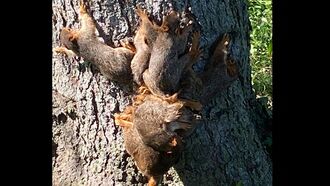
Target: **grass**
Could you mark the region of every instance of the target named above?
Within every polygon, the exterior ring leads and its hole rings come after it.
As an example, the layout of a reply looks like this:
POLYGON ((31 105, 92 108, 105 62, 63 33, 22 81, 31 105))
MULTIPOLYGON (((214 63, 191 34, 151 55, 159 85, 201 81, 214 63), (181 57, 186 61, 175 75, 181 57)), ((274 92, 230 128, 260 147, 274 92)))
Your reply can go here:
POLYGON ((251 43, 250 59, 252 67, 252 82, 253 88, 257 96, 257 98, 262 97, 268 98, 267 104, 268 108, 272 110, 272 0, 248 0, 249 6, 249 17, 251 22, 252 28, 252 32, 250 33, 251 43))
MULTIPOLYGON (((252 69, 252 84, 258 100, 258 97, 261 102, 263 102, 268 108, 269 113, 271 117, 272 105, 272 0, 248 0, 249 6, 249 16, 252 27, 252 30, 250 34, 251 42, 250 58, 252 69)), ((267 151, 272 158, 272 130, 265 130, 262 135, 261 143, 263 144, 267 151)), ((265 129, 268 127, 272 128, 266 124, 265 129)))

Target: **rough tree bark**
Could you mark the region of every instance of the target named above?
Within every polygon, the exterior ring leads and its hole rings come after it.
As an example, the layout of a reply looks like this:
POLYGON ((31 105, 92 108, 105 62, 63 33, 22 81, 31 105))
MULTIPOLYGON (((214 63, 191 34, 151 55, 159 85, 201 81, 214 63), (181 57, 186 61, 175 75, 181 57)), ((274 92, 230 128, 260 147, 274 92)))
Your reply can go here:
MULTIPOLYGON (((247 9, 247 2, 243 0, 213 0, 203 1, 191 0, 191 12, 197 17, 202 31, 201 45, 205 52, 197 66, 197 70, 202 69, 210 54, 209 48, 219 35, 227 32, 231 34, 232 39, 229 48, 231 55, 238 63, 240 70, 240 76, 231 86, 216 96, 203 110, 203 121, 186 141, 185 150, 179 162, 164 176, 163 183, 167 185, 235 185, 240 182, 244 185, 272 185, 272 161, 260 141, 259 129, 269 118, 255 98, 251 85, 249 57, 249 23, 247 9)), ((113 114, 122 110, 130 101, 130 95, 127 91, 128 87, 120 87, 105 78, 99 73, 89 66, 80 58, 71 59, 60 55, 53 54, 52 70, 53 82, 53 176, 53 185, 144 185, 147 181, 136 169, 131 157, 125 152, 121 128, 114 125, 113 114)), ((99 34, 107 44, 114 46, 119 44, 118 40, 127 37, 132 37, 138 25, 138 18, 134 11, 137 3, 144 2, 148 10, 158 21, 171 6, 180 11, 184 9, 184 1, 162 0, 158 1, 116 0, 95 0, 90 2, 92 15, 98 24, 99 34)), ((62 27, 78 28, 78 0, 54 0, 52 4, 53 8, 53 47, 59 46, 59 32, 62 27)))

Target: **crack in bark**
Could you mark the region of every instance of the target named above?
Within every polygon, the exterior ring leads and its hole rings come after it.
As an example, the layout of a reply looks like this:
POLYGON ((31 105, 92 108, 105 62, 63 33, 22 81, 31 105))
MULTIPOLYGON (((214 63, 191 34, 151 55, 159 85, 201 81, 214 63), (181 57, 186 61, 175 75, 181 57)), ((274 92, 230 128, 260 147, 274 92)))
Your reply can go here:
MULTIPOLYGON (((97 108, 96 97, 94 91, 92 91, 92 100, 91 100, 93 108, 94 116, 95 116, 93 121, 91 122, 94 123, 94 121, 96 126, 95 133, 93 143, 94 145, 94 149, 95 147, 95 142, 97 138, 99 129, 99 124, 100 126, 98 115, 101 113, 99 113, 97 108)), ((95 151, 96 152, 97 152, 96 148, 95 151)))
POLYGON ((124 1, 120 0, 118 2, 118 3, 120 7, 121 15, 125 20, 127 24, 128 28, 128 31, 127 29, 128 34, 126 34, 132 36, 132 31, 131 24, 129 20, 127 11, 127 9, 125 14, 124 11, 126 8, 125 4, 124 6, 124 1))

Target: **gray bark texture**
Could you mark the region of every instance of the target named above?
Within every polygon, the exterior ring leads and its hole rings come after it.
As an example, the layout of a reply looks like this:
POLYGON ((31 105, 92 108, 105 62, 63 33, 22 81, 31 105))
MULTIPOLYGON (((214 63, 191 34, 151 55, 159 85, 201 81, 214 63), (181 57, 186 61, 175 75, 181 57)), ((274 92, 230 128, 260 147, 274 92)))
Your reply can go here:
MULTIPOLYGON (((269 117, 257 101, 251 85, 251 68, 249 62, 249 24, 247 8, 247 2, 243 0, 214 0, 202 1, 192 0, 190 3, 192 12, 196 17, 201 28, 201 43, 204 53, 196 66, 196 70, 201 70, 209 58, 211 46, 222 33, 231 33, 231 40, 229 50, 231 57, 238 62, 240 77, 229 87, 218 94, 203 109, 203 119, 192 135, 185 139, 185 149, 180 161, 165 174, 162 183, 164 185, 241 185, 272 185, 272 161, 261 142, 260 127, 268 121, 269 117)), ((104 186, 113 185, 146 185, 147 179, 137 170, 132 159, 125 150, 122 133, 122 129, 114 124, 113 114, 121 111, 130 103, 131 97, 127 87, 121 87, 107 79, 80 57, 71 58, 53 53, 52 70, 53 114, 52 179, 53 185, 100 185, 104 186)), ((108 45, 119 46, 119 40, 128 37, 133 37, 139 22, 134 10, 137 3, 144 3, 149 13, 159 20, 172 7, 179 11, 183 10, 185 5, 184 1, 161 0, 157 1, 119 0, 94 0, 89 2, 92 16, 97 23, 99 34, 108 45)), ((79 28, 78 15, 79 0, 52 0, 53 14, 52 20, 53 40, 52 47, 59 46, 59 32, 62 27, 79 28)))

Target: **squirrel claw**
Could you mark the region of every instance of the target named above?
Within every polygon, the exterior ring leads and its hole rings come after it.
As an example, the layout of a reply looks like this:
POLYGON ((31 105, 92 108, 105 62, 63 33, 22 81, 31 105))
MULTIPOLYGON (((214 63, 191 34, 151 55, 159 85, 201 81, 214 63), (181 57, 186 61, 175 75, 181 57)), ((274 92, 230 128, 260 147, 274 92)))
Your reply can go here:
POLYGON ((230 39, 229 34, 225 33, 222 39, 221 43, 224 47, 228 47, 227 46, 229 43, 230 39))

